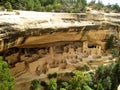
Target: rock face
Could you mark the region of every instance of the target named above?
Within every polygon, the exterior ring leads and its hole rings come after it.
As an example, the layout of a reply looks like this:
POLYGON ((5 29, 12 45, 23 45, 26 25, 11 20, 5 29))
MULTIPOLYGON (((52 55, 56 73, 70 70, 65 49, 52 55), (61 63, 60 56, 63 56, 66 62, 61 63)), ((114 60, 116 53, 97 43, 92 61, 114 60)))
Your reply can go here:
POLYGON ((38 77, 45 78, 45 75, 49 73, 61 71, 66 70, 70 70, 68 71, 74 70, 74 68, 78 66, 82 66, 86 65, 86 62, 93 60, 102 60, 106 58, 110 58, 112 56, 107 56, 106 53, 107 55, 105 48, 106 40, 112 35, 113 35, 115 39, 120 39, 120 33, 119 35, 120 27, 120 14, 116 14, 96 13, 75 13, 77 14, 71 13, 72 14, 66 13, 50 13, 34 12, 20 11, 16 11, 14 12, 1 12, 0 15, 0 54, 4 56, 4 60, 8 63, 14 76, 16 77, 17 85, 22 84, 20 83, 28 82, 38 77))

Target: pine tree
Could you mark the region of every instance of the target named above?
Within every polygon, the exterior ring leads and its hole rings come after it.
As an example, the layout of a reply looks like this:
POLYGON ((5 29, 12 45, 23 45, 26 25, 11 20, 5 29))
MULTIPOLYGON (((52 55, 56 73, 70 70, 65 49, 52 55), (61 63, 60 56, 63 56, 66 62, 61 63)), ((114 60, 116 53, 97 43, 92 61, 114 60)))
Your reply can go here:
POLYGON ((0 90, 15 90, 14 87, 15 85, 15 81, 11 73, 10 74, 10 69, 8 68, 8 64, 6 62, 2 61, 2 59, 0 56, 0 90))

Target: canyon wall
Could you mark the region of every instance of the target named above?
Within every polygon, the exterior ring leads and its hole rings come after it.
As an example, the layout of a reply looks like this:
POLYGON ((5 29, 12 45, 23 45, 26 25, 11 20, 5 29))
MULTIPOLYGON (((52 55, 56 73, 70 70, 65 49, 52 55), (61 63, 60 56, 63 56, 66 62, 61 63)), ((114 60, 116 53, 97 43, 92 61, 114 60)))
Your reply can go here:
POLYGON ((106 49, 106 43, 108 39, 112 36, 113 36, 115 43, 119 43, 120 35, 120 24, 119 26, 120 20, 120 14, 102 13, 90 13, 92 12, 86 13, 49 13, 21 11, 16 11, 12 12, 1 12, 0 15, 0 54, 3 55, 5 61, 8 62, 10 68, 12 73, 15 77, 17 82, 17 85, 22 85, 26 83, 24 82, 29 82, 34 79, 39 78, 45 78, 47 74, 56 72, 59 73, 65 71, 71 71, 75 69, 76 67, 81 66, 87 65, 90 69, 92 69, 96 66, 94 64, 93 66, 86 64, 91 61, 96 61, 107 60, 112 58, 111 52, 107 52, 106 49))

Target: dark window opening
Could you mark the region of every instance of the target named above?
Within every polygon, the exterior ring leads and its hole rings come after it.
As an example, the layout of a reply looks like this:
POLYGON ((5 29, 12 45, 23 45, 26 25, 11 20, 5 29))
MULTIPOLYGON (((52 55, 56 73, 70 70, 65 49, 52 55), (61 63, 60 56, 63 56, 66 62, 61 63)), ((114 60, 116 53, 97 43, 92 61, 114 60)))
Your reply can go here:
POLYGON ((88 45, 88 48, 96 48, 96 45, 88 45))

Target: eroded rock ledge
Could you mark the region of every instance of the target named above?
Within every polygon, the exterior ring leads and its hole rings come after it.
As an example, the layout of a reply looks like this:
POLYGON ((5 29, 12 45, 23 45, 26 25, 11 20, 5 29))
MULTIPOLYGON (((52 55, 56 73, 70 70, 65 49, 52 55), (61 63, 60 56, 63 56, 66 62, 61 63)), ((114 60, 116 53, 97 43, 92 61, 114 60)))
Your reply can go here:
MULTIPOLYGON (((115 41, 119 41, 120 37, 120 14, 114 14, 108 13, 110 14, 102 13, 75 13, 77 14, 71 13, 48 13, 36 12, 20 11, 16 11, 14 12, 1 12, 0 15, 0 54, 4 56, 4 60, 8 62, 9 65, 14 76, 16 77, 17 85, 21 85, 26 82, 28 82, 34 79, 39 78, 45 78, 47 74, 56 72, 60 73, 64 71, 70 71, 74 70, 77 66, 82 66, 87 65, 90 69, 94 69, 97 65, 96 62, 103 63, 109 63, 105 60, 109 60, 113 59, 111 53, 106 51, 105 49, 105 45, 107 40, 110 36, 114 36, 115 41), (90 61, 95 61, 95 63, 90 64, 90 61)), ((26 88, 28 87, 27 85, 26 88)))

